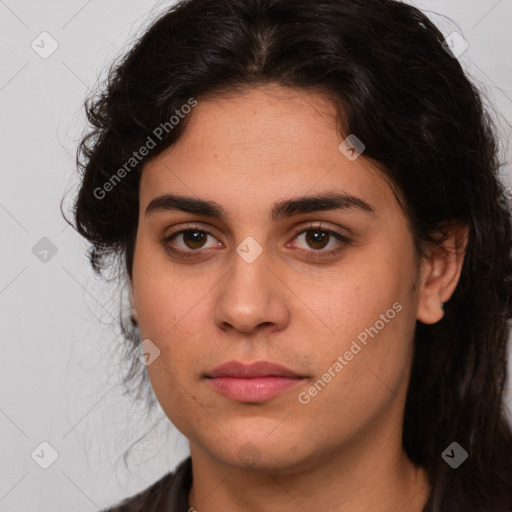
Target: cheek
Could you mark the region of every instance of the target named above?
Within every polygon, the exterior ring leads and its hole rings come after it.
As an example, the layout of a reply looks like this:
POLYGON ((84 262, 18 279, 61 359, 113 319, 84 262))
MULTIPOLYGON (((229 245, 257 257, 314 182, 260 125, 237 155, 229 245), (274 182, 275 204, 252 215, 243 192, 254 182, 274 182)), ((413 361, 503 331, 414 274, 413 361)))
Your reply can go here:
POLYGON ((315 304, 315 312, 322 321, 319 325, 324 334, 318 336, 322 342, 318 343, 315 356, 319 373, 313 386, 305 390, 304 402, 310 400, 309 407, 332 411, 336 421, 346 424, 346 417, 340 411, 351 411, 355 417, 361 417, 379 409, 399 393, 411 361, 416 315, 415 303, 411 291, 415 276, 414 254, 409 247, 404 247, 400 257, 396 257, 396 250, 391 245, 373 257, 368 250, 368 256, 343 268, 337 278, 333 275, 328 285, 316 294, 309 294, 308 304, 315 304))
POLYGON ((134 257, 133 272, 133 295, 140 331, 144 339, 148 338, 157 343, 178 321, 180 317, 179 299, 187 291, 182 289, 183 284, 171 267, 162 260, 163 250, 156 244, 152 244, 141 235, 137 240, 134 257))
POLYGON ((140 332, 142 339, 148 339, 159 348, 159 356, 146 368, 157 399, 168 416, 177 427, 180 423, 180 418, 194 416, 194 389, 190 384, 205 368, 197 366, 207 352, 204 347, 206 319, 208 315, 204 298, 207 287, 201 286, 201 277, 185 278, 170 265, 157 260, 154 253, 141 249, 135 258, 133 272, 133 292, 140 332))
MULTIPOLYGON (((380 423, 378 419, 400 408, 400 402, 405 401, 404 391, 406 386, 412 353, 414 324, 410 319, 405 308, 397 311, 390 305, 381 310, 388 323, 374 315, 367 316, 364 321, 354 321, 347 316, 347 325, 350 319, 350 333, 339 335, 335 343, 324 345, 319 343, 315 356, 319 372, 298 397, 295 419, 315 423, 314 435, 319 443, 329 439, 335 444, 340 439, 350 439, 369 425, 380 423), (323 419, 317 422, 314 418, 323 419)), ((395 301, 395 309, 400 309, 395 301)))
POLYGON ((196 429, 211 429, 211 418, 204 414, 201 404, 200 398, 197 394, 193 386, 181 375, 175 371, 172 363, 179 355, 169 358, 164 355, 147 368, 149 379, 155 395, 163 411, 174 426, 184 435, 190 440, 194 439, 196 429))
POLYGON ((407 255, 397 259, 392 248, 377 251, 369 249, 358 258, 348 258, 328 275, 314 276, 310 278, 304 278, 294 283, 294 293, 300 297, 304 297, 311 313, 302 315, 301 321, 315 314, 318 331, 318 336, 323 338, 324 353, 330 355, 342 353, 350 348, 351 341, 359 336, 362 343, 367 338, 372 340, 372 334, 378 338, 389 337, 390 341, 402 339, 404 329, 409 330, 410 320, 404 323, 404 317, 410 317, 414 309, 412 302, 411 288, 414 281, 414 267, 407 255))

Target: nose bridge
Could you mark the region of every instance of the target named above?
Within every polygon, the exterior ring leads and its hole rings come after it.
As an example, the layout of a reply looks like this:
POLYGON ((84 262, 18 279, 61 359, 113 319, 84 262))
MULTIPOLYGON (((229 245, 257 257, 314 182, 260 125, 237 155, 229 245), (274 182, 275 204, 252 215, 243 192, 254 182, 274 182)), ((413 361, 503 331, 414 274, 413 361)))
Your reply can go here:
POLYGON ((221 327, 226 328, 227 324, 240 331, 251 331, 261 324, 277 324, 281 328, 287 317, 287 308, 279 281, 275 276, 272 266, 272 259, 270 251, 265 249, 253 237, 247 237, 237 247, 232 260, 232 267, 225 277, 216 302, 215 313, 215 322, 221 327))

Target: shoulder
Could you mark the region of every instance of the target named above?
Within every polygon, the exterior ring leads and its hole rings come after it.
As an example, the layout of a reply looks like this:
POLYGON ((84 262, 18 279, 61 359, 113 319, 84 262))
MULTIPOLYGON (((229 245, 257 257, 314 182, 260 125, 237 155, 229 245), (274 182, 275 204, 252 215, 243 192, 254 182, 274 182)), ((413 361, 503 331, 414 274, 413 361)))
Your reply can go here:
POLYGON ((182 507, 185 501, 188 501, 188 491, 190 487, 190 457, 180 463, 174 472, 169 472, 157 481, 145 489, 110 508, 102 509, 101 512, 159 512, 165 510, 177 510, 182 507))
POLYGON ((107 509, 103 509, 102 512, 125 512, 154 511, 162 509, 167 499, 169 488, 176 473, 172 472, 165 475, 159 480, 147 488, 131 497, 125 499, 113 507, 107 509))

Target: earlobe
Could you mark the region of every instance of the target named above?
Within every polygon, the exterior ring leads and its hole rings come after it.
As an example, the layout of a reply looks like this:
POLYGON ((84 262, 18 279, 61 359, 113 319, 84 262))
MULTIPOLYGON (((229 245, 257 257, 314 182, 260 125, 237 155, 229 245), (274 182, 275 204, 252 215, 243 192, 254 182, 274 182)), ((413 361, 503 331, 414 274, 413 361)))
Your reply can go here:
POLYGON ((421 279, 419 290, 419 298, 417 314, 417 320, 426 324, 433 324, 441 320, 444 315, 444 305, 451 297, 459 281, 467 246, 468 234, 468 226, 454 225, 449 230, 448 234, 442 244, 442 248, 435 245, 431 245, 429 256, 423 259, 420 267, 421 279))
POLYGON ((130 291, 129 293, 130 297, 130 301, 132 313, 131 312, 130 320, 133 326, 136 327, 138 326, 137 314, 136 309, 133 290, 133 284, 130 278, 129 283, 129 287, 130 291))

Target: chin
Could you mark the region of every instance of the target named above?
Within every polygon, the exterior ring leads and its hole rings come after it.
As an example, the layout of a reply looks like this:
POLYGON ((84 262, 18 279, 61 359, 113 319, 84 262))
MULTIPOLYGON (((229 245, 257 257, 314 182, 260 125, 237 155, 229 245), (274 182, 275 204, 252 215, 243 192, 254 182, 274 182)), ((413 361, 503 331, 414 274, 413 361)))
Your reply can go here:
POLYGON ((244 435, 229 437, 225 440, 226 444, 221 449, 221 453, 218 452, 218 444, 215 451, 219 460, 228 465, 241 469, 274 472, 278 472, 282 474, 291 473, 298 468, 303 466, 305 460, 311 459, 306 452, 298 452, 297 448, 300 444, 300 440, 296 440, 284 432, 284 436, 277 436, 272 439, 263 431, 259 436, 244 435))

